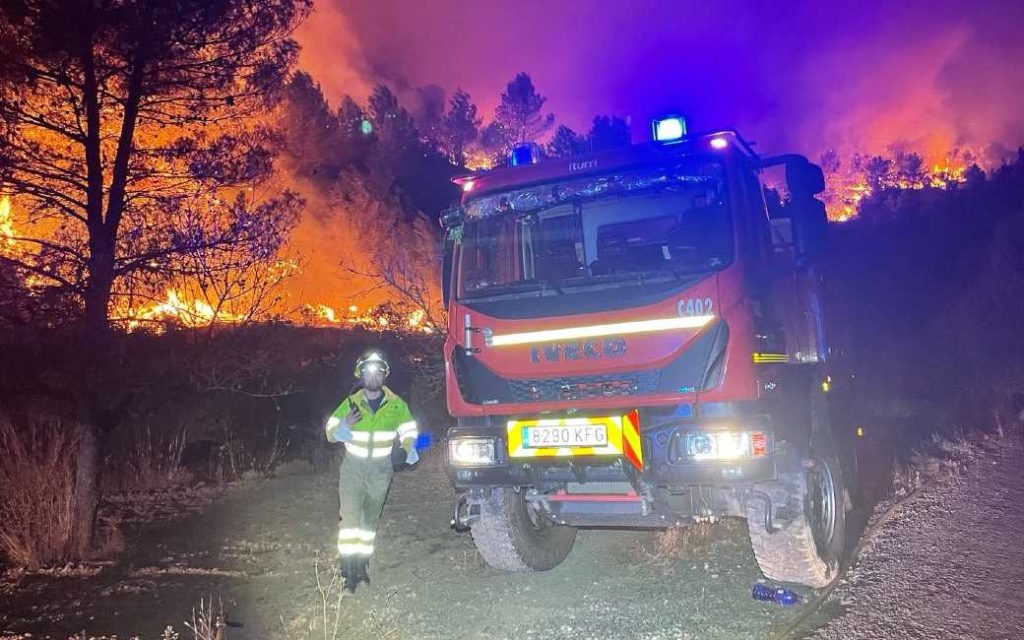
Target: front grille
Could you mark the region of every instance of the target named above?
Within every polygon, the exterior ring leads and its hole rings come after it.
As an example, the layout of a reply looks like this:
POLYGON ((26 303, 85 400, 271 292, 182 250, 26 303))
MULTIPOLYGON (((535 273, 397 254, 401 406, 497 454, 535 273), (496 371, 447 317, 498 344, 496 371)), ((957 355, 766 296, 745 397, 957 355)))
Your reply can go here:
POLYGON ((532 402, 569 400, 649 394, 656 392, 660 376, 660 370, 634 373, 524 380, 509 380, 513 397, 516 402, 532 402))

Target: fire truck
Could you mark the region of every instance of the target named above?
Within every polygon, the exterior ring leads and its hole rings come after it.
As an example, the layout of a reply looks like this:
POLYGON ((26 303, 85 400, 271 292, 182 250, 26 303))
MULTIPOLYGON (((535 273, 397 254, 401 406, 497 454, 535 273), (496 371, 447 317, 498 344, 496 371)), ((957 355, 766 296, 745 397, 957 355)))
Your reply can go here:
POLYGON ((580 527, 667 528, 731 517, 745 518, 754 554, 765 576, 820 588, 835 579, 843 550, 851 473, 844 439, 832 432, 828 407, 829 387, 818 262, 827 225, 824 206, 815 196, 824 190, 822 170, 798 154, 761 158, 735 130, 690 134, 681 116, 655 119, 650 142, 575 157, 543 160, 535 144, 515 147, 509 166, 459 178, 461 204, 444 213, 443 290, 449 325, 445 346, 447 405, 453 420, 445 439, 446 470, 457 491, 453 526, 469 530, 481 555, 491 566, 510 571, 548 571, 568 557, 580 527), (784 182, 766 191, 766 174, 784 174, 784 182))

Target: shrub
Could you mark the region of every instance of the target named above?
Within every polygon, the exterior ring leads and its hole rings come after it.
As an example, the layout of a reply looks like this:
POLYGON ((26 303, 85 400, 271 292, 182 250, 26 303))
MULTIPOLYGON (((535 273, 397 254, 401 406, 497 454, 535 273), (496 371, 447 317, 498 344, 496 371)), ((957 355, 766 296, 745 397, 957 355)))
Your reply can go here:
POLYGON ((75 479, 74 457, 77 441, 75 428, 63 421, 33 419, 17 424, 6 416, 0 416, 0 448, 4 462, 0 467, 0 539, 0 553, 13 565, 29 568, 39 568, 71 557, 75 479))

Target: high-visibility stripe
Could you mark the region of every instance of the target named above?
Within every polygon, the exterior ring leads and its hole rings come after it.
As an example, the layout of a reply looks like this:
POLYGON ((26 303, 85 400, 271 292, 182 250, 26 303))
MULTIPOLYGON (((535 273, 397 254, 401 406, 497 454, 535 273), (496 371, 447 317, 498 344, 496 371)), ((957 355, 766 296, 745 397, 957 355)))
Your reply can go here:
POLYGON ((485 345, 495 347, 580 339, 616 335, 625 335, 681 329, 697 329, 703 327, 715 319, 715 315, 701 315, 653 319, 597 325, 570 327, 508 334, 485 336, 485 345))
POLYGON ((376 532, 357 528, 340 528, 338 538, 339 543, 350 541, 371 542, 375 539, 376 532))
POLYGON ((378 431, 374 432, 366 431, 353 431, 353 441, 365 443, 370 441, 371 439, 375 442, 388 442, 394 439, 396 432, 394 431, 378 431))
POLYGON ((414 435, 418 432, 416 420, 412 420, 401 424, 397 428, 397 432, 402 440, 412 435, 414 435))
POLYGON ((374 551, 374 547, 372 544, 358 543, 339 543, 337 547, 339 556, 367 556, 372 555, 374 551))
POLYGON ((382 458, 390 455, 392 447, 391 446, 374 448, 371 455, 370 449, 351 443, 346 443, 346 449, 347 453, 363 458, 371 457, 374 458, 382 458))

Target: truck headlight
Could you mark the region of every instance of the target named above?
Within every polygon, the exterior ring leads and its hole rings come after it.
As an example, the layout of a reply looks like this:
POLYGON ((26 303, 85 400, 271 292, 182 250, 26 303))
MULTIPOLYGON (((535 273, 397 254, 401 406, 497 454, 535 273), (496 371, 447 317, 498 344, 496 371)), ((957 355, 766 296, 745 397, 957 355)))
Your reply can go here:
POLYGON ((448 456, 450 463, 456 465, 479 466, 493 465, 497 463, 495 443, 493 438, 480 437, 459 437, 448 440, 448 456))
POLYGON ((732 431, 705 431, 686 433, 684 437, 684 451, 687 458, 698 461, 726 461, 762 457, 768 454, 768 440, 766 434, 762 432, 732 431))

